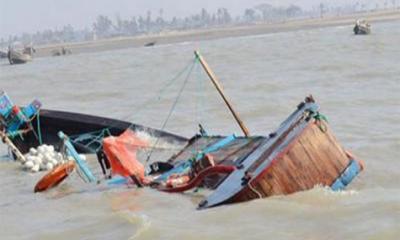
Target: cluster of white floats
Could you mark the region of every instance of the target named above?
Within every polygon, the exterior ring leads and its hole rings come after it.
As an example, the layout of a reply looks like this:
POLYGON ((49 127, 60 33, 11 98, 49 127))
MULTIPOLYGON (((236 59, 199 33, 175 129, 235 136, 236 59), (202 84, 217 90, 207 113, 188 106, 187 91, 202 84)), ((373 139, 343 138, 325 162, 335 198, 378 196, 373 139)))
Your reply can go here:
MULTIPOLYGON (((66 158, 59 152, 55 151, 54 146, 44 144, 35 148, 30 148, 29 152, 25 156, 26 161, 23 164, 23 169, 27 171, 35 172, 42 171, 47 171, 51 170, 58 165, 74 159, 70 156, 66 158)), ((80 155, 82 160, 86 160, 86 157, 84 155, 80 155)))

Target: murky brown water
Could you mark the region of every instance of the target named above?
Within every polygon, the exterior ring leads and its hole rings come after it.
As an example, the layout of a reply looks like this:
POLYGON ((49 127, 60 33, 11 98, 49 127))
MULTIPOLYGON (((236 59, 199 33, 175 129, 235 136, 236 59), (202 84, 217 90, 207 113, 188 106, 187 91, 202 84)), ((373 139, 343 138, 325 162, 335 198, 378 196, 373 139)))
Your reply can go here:
MULTIPOLYGON (((275 129, 307 94, 312 93, 320 104, 339 140, 366 162, 366 169, 345 192, 336 193, 320 188, 287 196, 276 197, 202 211, 195 210, 199 198, 208 192, 181 195, 160 193, 149 189, 119 188, 85 185, 75 175, 59 188, 43 194, 33 194, 33 187, 41 174, 30 174, 20 171, 18 164, 5 160, 0 161, 0 225, 1 239, 266 239, 397 239, 400 235, 400 93, 400 22, 373 24, 373 34, 369 36, 353 36, 350 26, 208 41, 67 56, 56 58, 39 58, 26 65, 10 66, 4 60, 0 64, 0 88, 6 90, 17 104, 27 104, 34 98, 40 98, 46 108, 68 110, 125 119, 160 128, 183 81, 183 78, 164 92, 163 98, 150 105, 142 105, 149 99, 154 98, 162 85, 182 69, 193 57, 193 49, 200 49, 222 82, 227 93, 253 134, 267 134, 275 129)), ((209 81, 196 68, 166 129, 189 137, 197 131, 197 123, 201 122, 213 134, 240 133, 209 81)), ((6 154, 6 149, 1 145, 1 155, 6 154)))

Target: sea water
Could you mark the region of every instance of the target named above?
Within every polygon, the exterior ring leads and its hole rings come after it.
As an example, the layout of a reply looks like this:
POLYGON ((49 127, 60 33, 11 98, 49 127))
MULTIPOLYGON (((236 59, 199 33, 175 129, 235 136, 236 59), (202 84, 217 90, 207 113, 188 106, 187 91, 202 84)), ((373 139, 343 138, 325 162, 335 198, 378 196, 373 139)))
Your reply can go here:
MULTIPOLYGON (((0 239, 228 239, 399 239, 400 232, 400 21, 374 24, 371 36, 356 36, 352 34, 352 26, 333 27, 205 41, 89 53, 57 57, 36 58, 33 62, 23 65, 10 65, 5 61, 0 61, 0 88, 6 91, 16 104, 25 105, 35 98, 40 99, 45 108, 79 112, 127 120, 153 127, 160 128, 189 137, 197 132, 198 122, 211 134, 241 134, 240 130, 200 67, 194 66, 190 75, 185 73, 174 81, 174 76, 194 60, 193 50, 198 49, 208 62, 223 85, 227 95, 249 129, 252 135, 265 135, 273 131, 307 95, 312 94, 321 107, 339 141, 356 156, 365 161, 366 168, 344 192, 333 192, 321 186, 311 190, 286 196, 279 196, 199 211, 195 210, 198 202, 209 192, 169 194, 147 189, 84 184, 74 175, 57 188, 45 193, 33 194, 34 185, 41 175, 22 172, 19 165, 2 157, 0 163, 0 239), (187 83, 180 96, 180 90, 187 79, 187 83), (172 108, 172 116, 166 121, 172 108)), ((7 149, 1 145, 0 155, 7 155, 7 149)))

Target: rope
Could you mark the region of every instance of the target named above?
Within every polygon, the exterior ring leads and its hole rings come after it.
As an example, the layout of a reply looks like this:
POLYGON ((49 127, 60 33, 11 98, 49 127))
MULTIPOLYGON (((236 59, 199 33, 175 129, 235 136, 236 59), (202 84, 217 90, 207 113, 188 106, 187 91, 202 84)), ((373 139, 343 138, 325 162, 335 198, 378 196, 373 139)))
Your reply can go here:
POLYGON ((328 122, 328 121, 327 117, 319 112, 316 112, 318 113, 314 116, 314 120, 315 119, 319 121, 323 120, 327 122, 328 122))
POLYGON ((259 198, 261 199, 262 198, 262 194, 255 189, 251 184, 252 181, 249 181, 247 185, 248 185, 249 189, 253 191, 258 197, 259 198))
MULTIPOLYGON (((192 59, 181 71, 163 85, 156 95, 150 98, 146 101, 135 108, 135 109, 139 109, 133 113, 121 118, 123 120, 128 120, 128 119, 136 116, 144 110, 148 108, 145 108, 152 103, 156 101, 160 101, 162 96, 169 87, 173 85, 173 83, 181 77, 188 69, 192 69, 195 62, 192 59)), ((128 128, 132 127, 134 125, 132 122, 128 128)))
POLYGON ((319 128, 323 133, 327 132, 327 127, 328 126, 324 125, 324 121, 327 122, 328 122, 328 120, 326 116, 318 112, 317 113, 314 117, 315 121, 319 128))
MULTIPOLYGON (((194 64, 195 64, 195 61, 191 60, 181 71, 163 85, 156 95, 150 98, 146 101, 140 105, 136 107, 137 111, 122 118, 120 119, 125 120, 126 120, 142 112, 145 108, 147 106, 152 102, 161 100, 161 97, 168 88, 173 85, 173 83, 181 77, 188 69, 192 69, 194 64)), ((105 133, 108 133, 108 135, 111 135, 110 130, 111 128, 117 126, 115 125, 111 125, 106 128, 99 130, 82 134, 79 134, 70 136, 70 138, 73 142, 77 142, 82 140, 91 139, 93 140, 86 145, 89 145, 103 137, 104 137, 105 133)), ((135 123, 131 123, 127 128, 127 129, 131 128, 134 124, 135 123)), ((156 146, 151 147, 156 149, 156 146)), ((160 148, 163 149, 169 149, 167 148, 160 148)))
POLYGON ((40 120, 40 109, 37 114, 37 123, 38 139, 41 146, 43 142, 42 139, 41 129, 40 120))
POLYGON ((105 132, 109 132, 109 128, 105 128, 98 130, 94 131, 81 134, 78 134, 69 136, 70 140, 72 138, 74 138, 74 141, 79 141, 83 139, 81 138, 85 139, 90 138, 94 135, 96 135, 96 136, 100 134, 100 135, 104 133, 105 132), (84 137, 88 136, 87 137, 87 138, 84 137))
MULTIPOLYGON (((125 115, 127 116, 121 118, 121 120, 127 120, 137 115, 143 111, 143 110, 148 109, 145 107, 149 105, 153 102, 161 100, 161 97, 167 89, 189 69, 193 68, 195 61, 191 60, 181 71, 163 85, 156 95, 150 98, 143 103, 138 106, 136 106, 137 112, 136 110, 133 114, 125 115)), ((87 135, 87 136, 92 135, 97 135, 99 132, 100 134, 104 131, 110 131, 110 129, 116 126, 116 124, 112 124, 106 128, 99 130, 82 134, 78 134, 76 135, 70 136, 70 139, 73 139, 74 142, 79 140, 80 137, 87 135)), ((131 123, 127 128, 127 129, 131 128, 134 124, 135 123, 131 123)), ((89 138, 93 136, 88 137, 89 138)))
MULTIPOLYGON (((193 62, 189 71, 187 74, 182 86, 179 91, 177 97, 176 97, 170 110, 161 128, 161 130, 162 132, 165 128, 177 105, 177 104, 188 81, 192 72, 194 66, 197 60, 196 58, 193 62)), ((158 136, 155 143, 153 146, 150 151, 149 155, 147 156, 146 163, 149 161, 151 156, 154 151, 155 145, 156 147, 158 143, 160 138, 158 136)))
MULTIPOLYGON (((142 112, 149 105, 153 102, 161 100, 162 96, 167 90, 171 86, 186 72, 188 72, 184 83, 177 96, 167 117, 162 126, 161 131, 164 130, 172 114, 185 87, 191 73, 198 60, 196 59, 192 60, 177 74, 163 85, 156 95, 148 99, 148 100, 136 107, 137 111, 133 113, 121 118, 122 120, 126 120, 135 116, 142 112)), ((109 130, 117 125, 111 125, 106 128, 99 130, 82 134, 70 136, 70 139, 75 143, 80 141, 90 139, 91 141, 85 145, 89 145, 105 136, 105 132, 111 135, 109 130)), ((155 143, 152 147, 147 159, 149 160, 154 149, 166 149, 177 150, 174 148, 158 148, 157 145, 159 141, 159 136, 155 143)), ((41 143, 41 136, 39 114, 38 116, 38 122, 39 140, 41 143)), ((128 127, 128 129, 132 127, 135 123, 131 123, 128 127)))

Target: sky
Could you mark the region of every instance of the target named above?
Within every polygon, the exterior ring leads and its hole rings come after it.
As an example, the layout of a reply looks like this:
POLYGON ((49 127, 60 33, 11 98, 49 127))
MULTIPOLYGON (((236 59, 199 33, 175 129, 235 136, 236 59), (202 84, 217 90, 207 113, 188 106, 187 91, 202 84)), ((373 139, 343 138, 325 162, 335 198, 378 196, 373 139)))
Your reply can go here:
POLYGON ((220 7, 226 7, 232 15, 237 15, 242 14, 245 8, 251 7, 263 3, 268 3, 274 5, 284 5, 295 4, 305 9, 309 9, 313 6, 317 5, 321 2, 326 2, 335 4, 339 4, 355 2, 382 2, 385 0, 0 0, 0 37, 6 37, 10 35, 20 34, 24 32, 32 33, 48 29, 60 29, 65 25, 70 24, 76 29, 90 28, 98 15, 102 14, 113 18, 118 15, 122 18, 128 18, 136 15, 145 15, 148 10, 152 11, 153 16, 158 15, 159 9, 163 9, 163 17, 168 18, 175 16, 186 16, 200 12, 200 8, 204 8, 211 12, 220 7))

